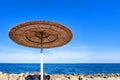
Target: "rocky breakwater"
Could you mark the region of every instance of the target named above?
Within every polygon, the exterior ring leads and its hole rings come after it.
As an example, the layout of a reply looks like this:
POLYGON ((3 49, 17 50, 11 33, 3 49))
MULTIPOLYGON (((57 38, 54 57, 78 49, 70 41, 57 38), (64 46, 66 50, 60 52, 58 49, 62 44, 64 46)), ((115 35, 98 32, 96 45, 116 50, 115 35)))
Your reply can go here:
MULTIPOLYGON (((26 73, 14 74, 4 73, 0 72, 0 80, 40 80, 40 73, 34 72, 36 73, 26 73)), ((44 74, 44 80, 50 80, 50 75, 44 74)))
MULTIPOLYGON (((44 80, 120 80, 120 74, 107 74, 109 75, 102 74, 88 75, 83 74, 79 75, 75 74, 69 75, 64 75, 60 74, 62 75, 52 74, 53 75, 44 74, 44 80)), ((40 73, 34 72, 36 73, 26 73, 16 74, 12 74, 4 73, 0 72, 0 80, 40 80, 40 73)))

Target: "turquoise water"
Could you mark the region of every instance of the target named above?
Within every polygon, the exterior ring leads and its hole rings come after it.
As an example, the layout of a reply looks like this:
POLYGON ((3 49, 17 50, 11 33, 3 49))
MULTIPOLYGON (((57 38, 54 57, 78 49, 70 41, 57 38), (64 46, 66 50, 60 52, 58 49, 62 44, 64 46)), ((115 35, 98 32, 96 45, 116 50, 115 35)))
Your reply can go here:
MULTIPOLYGON (((74 74, 72 73, 79 74, 94 74, 103 73, 105 74, 118 73, 120 74, 120 64, 90 64, 84 63, 86 64, 44 64, 44 72, 50 74, 74 74)), ((6 63, 0 63, 0 71, 3 72, 12 73, 16 73, 31 72, 39 72, 40 68, 40 64, 18 64, 14 63, 16 64, 11 63, 13 64, 8 63, 10 64, 6 63)))

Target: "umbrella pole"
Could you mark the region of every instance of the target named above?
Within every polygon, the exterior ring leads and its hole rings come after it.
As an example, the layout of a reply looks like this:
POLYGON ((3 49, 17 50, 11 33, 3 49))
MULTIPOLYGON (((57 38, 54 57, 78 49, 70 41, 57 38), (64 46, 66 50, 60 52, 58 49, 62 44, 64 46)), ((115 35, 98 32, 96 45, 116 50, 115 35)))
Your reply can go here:
POLYGON ((41 49, 40 57, 41 67, 41 71, 40 69, 41 73, 41 80, 43 80, 43 58, 42 47, 41 49))
POLYGON ((43 33, 41 31, 41 46, 40 57, 41 67, 41 71, 40 69, 41 73, 41 80, 43 80, 44 73, 43 72, 43 48, 42 44, 43 38, 42 40, 43 33))

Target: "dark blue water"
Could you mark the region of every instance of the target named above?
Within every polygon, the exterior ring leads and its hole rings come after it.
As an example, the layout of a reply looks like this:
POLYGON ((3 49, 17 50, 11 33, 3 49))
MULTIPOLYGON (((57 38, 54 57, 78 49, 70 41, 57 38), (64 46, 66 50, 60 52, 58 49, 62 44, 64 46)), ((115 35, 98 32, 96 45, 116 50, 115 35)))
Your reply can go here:
MULTIPOLYGON (((105 74, 118 73, 120 74, 120 64, 44 64, 44 72, 50 74, 74 74, 72 73, 81 74, 94 74, 103 73, 105 74)), ((4 63, 0 63, 0 71, 3 72, 12 73, 16 73, 31 72, 39 72, 40 68, 40 65, 38 64, 12 64, 4 63)))

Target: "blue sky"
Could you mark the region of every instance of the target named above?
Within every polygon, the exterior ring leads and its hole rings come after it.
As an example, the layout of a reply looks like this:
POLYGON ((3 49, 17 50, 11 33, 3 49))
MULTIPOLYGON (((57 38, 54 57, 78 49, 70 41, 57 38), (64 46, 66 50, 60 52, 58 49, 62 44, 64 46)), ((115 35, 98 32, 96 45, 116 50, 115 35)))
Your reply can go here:
POLYGON ((120 9, 119 0, 0 0, 0 52, 0 63, 39 63, 40 61, 40 57, 39 49, 24 47, 19 45, 15 43, 11 40, 9 38, 8 33, 11 28, 20 23, 35 20, 43 20, 57 22, 66 26, 72 30, 73 34, 73 39, 67 45, 57 48, 45 49, 44 52, 44 62, 47 63, 119 63, 120 61, 120 9))

